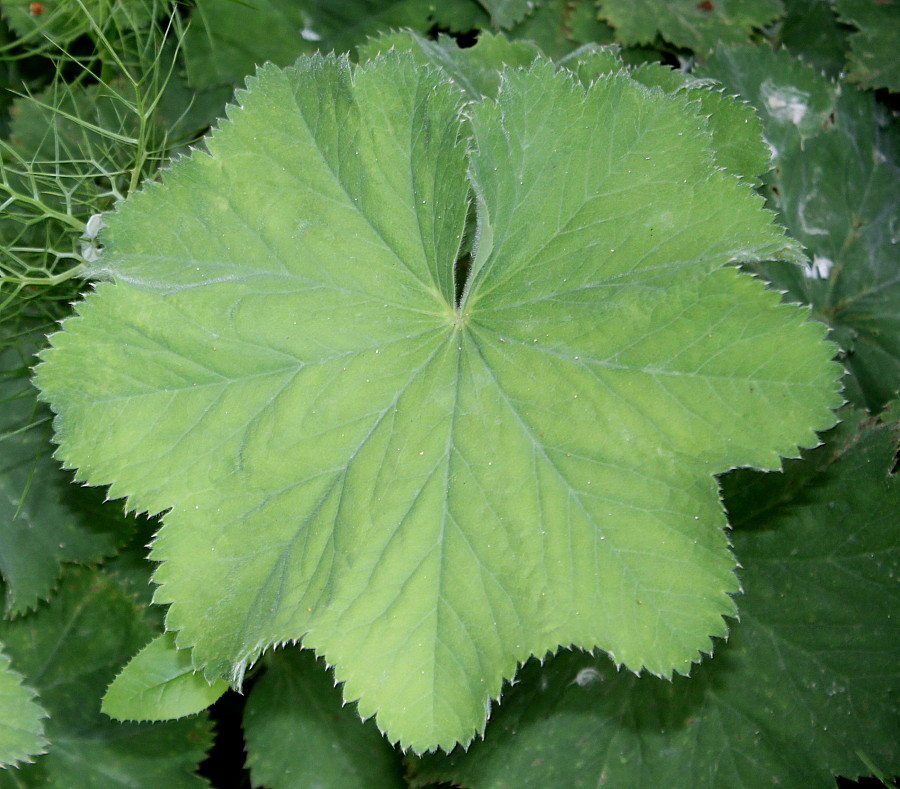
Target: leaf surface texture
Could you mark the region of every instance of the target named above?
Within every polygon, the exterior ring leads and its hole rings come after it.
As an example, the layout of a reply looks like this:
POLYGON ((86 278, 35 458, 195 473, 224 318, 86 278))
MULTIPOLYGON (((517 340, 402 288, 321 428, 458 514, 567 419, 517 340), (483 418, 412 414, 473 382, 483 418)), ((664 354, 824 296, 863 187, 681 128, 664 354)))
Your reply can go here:
POLYGON ((110 216, 105 253, 93 273, 105 278, 55 337, 36 378, 55 410, 62 461, 137 509, 168 513, 153 547, 159 603, 171 603, 167 623, 211 680, 226 673, 235 682, 268 645, 299 640, 325 657, 364 718, 373 715, 390 738, 418 751, 468 740, 484 726, 488 704, 520 662, 564 644, 601 648, 632 670, 684 674, 724 629, 738 587, 713 474, 741 464, 773 469, 833 423, 837 369, 822 326, 728 263, 798 254, 746 183, 717 167, 707 126, 686 98, 648 90, 622 73, 601 78, 588 90, 544 61, 506 74, 497 99, 466 105, 456 87, 409 57, 394 52, 355 68, 339 57, 303 59, 290 69, 262 68, 207 145, 110 216), (469 259, 457 265, 470 199, 477 205, 477 239, 469 259))

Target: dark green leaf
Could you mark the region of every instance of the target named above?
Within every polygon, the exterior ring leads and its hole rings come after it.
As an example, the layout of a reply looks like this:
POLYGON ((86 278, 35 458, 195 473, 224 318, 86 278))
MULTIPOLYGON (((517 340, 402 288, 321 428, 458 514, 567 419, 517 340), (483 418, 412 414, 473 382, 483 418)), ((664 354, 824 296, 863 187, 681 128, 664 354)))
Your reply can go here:
POLYGON ((825 73, 829 78, 837 79, 844 70, 848 46, 846 26, 839 24, 832 0, 784 0, 786 13, 774 37, 774 43, 785 46, 789 52, 817 70, 825 73))
POLYGON ((835 329, 833 335, 844 350, 843 362, 853 374, 846 381, 846 396, 856 404, 877 411, 900 390, 900 269, 897 264, 897 228, 900 221, 900 168, 895 157, 898 143, 897 128, 869 95, 845 85, 836 99, 836 86, 782 52, 776 55, 747 48, 720 52, 710 62, 706 71, 731 85, 757 106, 774 152, 775 168, 767 178, 769 200, 792 235, 805 245, 812 260, 802 267, 769 262, 752 268, 788 292, 790 298, 813 305, 816 315, 835 329))
POLYGON ((194 87, 239 83, 259 65, 269 62, 285 66, 293 62, 300 55, 318 51, 342 53, 352 51, 369 37, 392 28, 407 27, 424 32, 435 22, 431 4, 419 0, 261 0, 245 3, 232 0, 198 0, 185 43, 185 54, 189 79, 194 87))
POLYGON ((0 325, 0 573, 5 584, 6 615, 20 614, 35 607, 39 601, 49 596, 59 576, 63 562, 91 562, 111 554, 133 529, 133 522, 123 517, 121 504, 102 505, 102 493, 72 486, 70 473, 63 471, 51 456, 51 413, 37 398, 37 393, 30 383, 30 366, 34 361, 33 354, 44 339, 43 332, 25 329, 20 322, 5 322, 0 325))
POLYGON ((508 28, 519 22, 541 2, 541 0, 478 0, 489 13, 494 26, 502 28, 508 28))
POLYGON ((166 621, 210 680, 227 673, 235 682, 268 645, 299 639, 325 656, 364 718, 375 714, 387 735, 419 751, 469 739, 484 726, 487 701, 526 657, 566 644, 601 647, 634 671, 686 672, 725 627, 736 585, 713 475, 738 464, 773 468, 833 422, 838 370, 821 326, 730 263, 797 254, 748 184, 717 167, 707 124, 685 97, 649 90, 623 73, 604 76, 587 89, 549 62, 505 72, 497 99, 467 104, 449 80, 395 51, 355 67, 339 58, 304 58, 288 70, 265 67, 202 153, 180 162, 111 217, 104 256, 92 270, 106 277, 56 336, 37 377, 57 410, 60 453, 86 479, 140 509, 168 513, 154 545, 158 602, 172 603, 166 621), (463 277, 455 265, 472 192, 478 205, 478 245, 463 277))
POLYGON ((265 674, 255 682, 245 707, 244 728, 248 754, 247 762, 254 784, 276 789, 313 786, 323 789, 402 789, 405 785, 400 757, 380 733, 372 720, 362 723, 354 705, 343 706, 340 689, 335 686, 333 676, 311 652, 294 646, 273 652, 265 661, 265 674))
POLYGON ((553 58, 559 58, 568 54, 584 43, 611 43, 613 39, 612 29, 598 19, 594 0, 544 0, 532 13, 505 32, 511 38, 535 42, 543 52, 553 58))

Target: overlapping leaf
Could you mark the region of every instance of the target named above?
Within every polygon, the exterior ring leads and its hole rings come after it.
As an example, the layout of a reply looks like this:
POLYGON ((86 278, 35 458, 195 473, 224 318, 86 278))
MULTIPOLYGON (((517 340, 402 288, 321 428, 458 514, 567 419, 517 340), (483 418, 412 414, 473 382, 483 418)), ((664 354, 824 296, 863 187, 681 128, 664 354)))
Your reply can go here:
POLYGON ((507 28, 518 22, 540 4, 541 0, 479 0, 480 4, 489 12, 492 22, 496 27, 507 28))
POLYGON ((751 106, 719 91, 709 89, 708 83, 690 77, 682 72, 655 64, 645 64, 632 72, 632 78, 650 87, 660 87, 672 93, 681 92, 699 104, 699 111, 708 118, 709 128, 718 164, 730 172, 745 178, 752 183, 758 183, 758 176, 769 170, 769 157, 766 145, 761 136, 761 125, 751 106))
POLYGON ((47 740, 44 735, 43 720, 47 715, 36 699, 36 692, 22 682, 22 677, 12 668, 8 657, 0 650, 0 770, 26 762, 32 762, 34 757, 44 752, 47 740))
POLYGON ((85 34, 95 34, 96 30, 105 28, 112 24, 123 30, 136 29, 146 24, 161 13, 163 6, 150 0, 83 0, 79 3, 68 0, 43 0, 39 3, 16 2, 16 0, 1 0, 0 11, 12 29, 23 39, 32 40, 49 39, 58 45, 66 44, 85 34))
POLYGON ((597 17, 597 10, 594 0, 543 0, 532 12, 505 32, 510 38, 536 42, 547 55, 554 58, 564 57, 584 43, 610 43, 614 40, 612 29, 597 17))
POLYGON ((38 787, 104 789, 121 786, 143 789, 199 787, 207 784, 193 773, 211 742, 211 729, 205 717, 163 724, 126 724, 114 722, 100 712, 100 699, 107 684, 129 656, 151 636, 150 628, 139 610, 116 582, 100 571, 69 571, 49 604, 14 622, 0 622, 0 638, 15 667, 39 693, 41 702, 51 716, 46 720, 47 753, 13 771, 0 770, 0 788, 38 787))
MULTIPOLYGON (((285 67, 303 53, 336 51, 340 53, 352 50, 369 36, 392 28, 407 27, 426 32, 434 21, 435 8, 419 0, 281 0, 256 0, 252 4, 225 0, 201 0, 196 5, 191 26, 187 34, 185 50, 189 80, 196 87, 238 83, 258 66, 269 61, 285 67)), ((451 13, 452 7, 443 13, 451 13)))
POLYGON ((495 97, 500 85, 502 69, 506 66, 528 66, 542 53, 534 42, 512 41, 501 35, 482 33, 474 46, 462 48, 450 37, 441 35, 436 42, 411 31, 397 31, 371 39, 358 49, 360 60, 366 60, 393 49, 410 53, 416 60, 424 65, 440 69, 472 98, 495 97))
POLYGON ((897 37, 900 30, 900 2, 896 0, 878 0, 874 3, 863 0, 836 0, 836 8, 841 20, 860 28, 850 36, 849 79, 869 88, 887 88, 894 92, 900 91, 900 60, 897 56, 897 37))
POLYGON ((203 153, 182 162, 111 216, 107 250, 95 273, 107 277, 55 337, 37 378, 56 411, 60 458, 138 509, 168 513, 153 548, 159 602, 171 603, 167 621, 210 678, 241 673, 270 644, 301 639, 333 664, 346 698, 401 744, 420 750, 467 740, 484 725, 487 702, 526 657, 566 644, 601 648, 633 670, 685 672, 724 630, 736 585, 713 474, 739 464, 772 468, 832 422, 837 369, 820 325, 726 263, 797 254, 746 184, 717 168, 707 127, 684 98, 648 90, 621 73, 585 88, 547 63, 507 74, 497 100, 462 107, 459 91, 407 56, 392 53, 354 69, 341 59, 305 59, 290 69, 264 68, 203 153), (456 261, 472 189, 478 205, 478 243, 469 261, 456 261))
POLYGON ((831 78, 837 78, 845 68, 847 48, 847 30, 838 20, 832 3, 821 0, 785 0, 785 15, 773 37, 773 43, 784 46, 805 63, 824 73, 831 78))
POLYGON ((190 650, 177 650, 173 633, 163 633, 152 640, 134 657, 112 683, 104 696, 101 709, 106 714, 121 721, 151 721, 176 719, 202 711, 211 705, 229 688, 222 679, 209 683, 192 668, 190 650))
POLYGON ((793 235, 807 247, 811 261, 802 267, 769 262, 756 268, 767 279, 788 291, 791 298, 812 304, 818 317, 834 327, 834 337, 844 349, 844 363, 851 372, 846 388, 849 399, 876 412, 900 390, 900 270, 897 265, 895 232, 900 216, 900 167, 897 160, 898 138, 896 127, 885 117, 871 96, 844 85, 838 99, 836 86, 784 53, 775 54, 748 48, 721 50, 709 63, 706 71, 738 90, 758 108, 773 149, 775 168, 767 179, 769 200, 793 235))
POLYGON ((71 485, 71 474, 63 471, 51 457, 51 415, 48 409, 37 401, 37 393, 30 383, 30 364, 44 334, 21 322, 7 322, 0 326, 0 574, 5 585, 5 614, 20 614, 35 607, 39 600, 46 599, 56 583, 64 562, 91 562, 110 554, 128 535, 133 527, 121 514, 120 508, 101 509, 102 496, 99 492, 76 488, 71 485))
POLYGON ((248 698, 243 721, 247 752, 247 763, 254 784, 275 789, 291 789, 298 786, 316 786, 322 789, 401 789, 407 785, 402 776, 404 772, 398 752, 387 743, 371 720, 363 723, 352 706, 343 706, 340 691, 336 688, 330 675, 309 651, 289 648, 267 657, 265 675, 256 681, 248 698))
POLYGON ((742 471, 725 478, 726 505, 733 520, 741 521, 733 533, 745 594, 739 598, 741 622, 733 626, 729 639, 689 679, 678 678, 671 683, 614 672, 606 660, 575 652, 563 652, 541 666, 532 661, 509 691, 484 741, 449 755, 428 757, 418 769, 419 786, 440 780, 475 789, 520 789, 550 786, 657 786, 740 789, 777 785, 789 789, 830 789, 836 775, 854 777, 876 771, 887 776, 900 772, 896 743, 900 737, 900 678, 896 658, 900 604, 896 580, 900 551, 896 521, 900 500, 898 479, 889 473, 900 432, 896 407, 885 423, 862 420, 855 414, 827 444, 800 461, 788 463, 785 475, 742 471))

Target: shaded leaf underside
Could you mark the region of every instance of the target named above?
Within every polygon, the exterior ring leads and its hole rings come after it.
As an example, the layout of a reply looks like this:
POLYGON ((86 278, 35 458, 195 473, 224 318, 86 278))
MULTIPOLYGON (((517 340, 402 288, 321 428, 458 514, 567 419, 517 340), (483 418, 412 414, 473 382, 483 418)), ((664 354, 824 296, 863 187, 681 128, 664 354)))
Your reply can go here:
POLYGON ((601 79, 587 92, 547 64, 508 74, 498 101, 467 106, 473 141, 467 163, 457 90, 396 53, 353 70, 341 59, 308 59, 287 70, 263 68, 203 153, 182 162, 111 216, 101 283, 55 339, 37 378, 56 411, 60 457, 83 478, 152 513, 170 509, 154 546, 158 602, 172 603, 167 622, 209 677, 241 674, 267 645, 300 639, 326 657, 364 717, 374 714, 388 736, 418 750, 465 741, 484 725, 486 702, 526 657, 566 644, 601 648, 632 669, 685 672, 723 627, 736 586, 713 474, 741 463, 771 468, 830 424, 836 374, 821 326, 725 263, 795 253, 744 183, 715 169, 705 125, 683 99, 646 91, 623 75, 601 79), (461 242, 470 187, 478 204, 480 236, 459 306, 452 265, 461 242))

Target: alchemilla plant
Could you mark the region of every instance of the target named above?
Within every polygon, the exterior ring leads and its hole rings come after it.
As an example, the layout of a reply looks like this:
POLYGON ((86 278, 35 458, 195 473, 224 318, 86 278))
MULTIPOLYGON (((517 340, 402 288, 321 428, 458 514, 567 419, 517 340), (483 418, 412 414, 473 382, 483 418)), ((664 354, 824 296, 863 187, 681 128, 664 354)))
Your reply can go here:
POLYGON ((3 153, 2 436, 0 559, 6 615, 0 627, 0 786, 198 785, 280 787, 824 786, 866 775, 888 782, 898 768, 896 464, 900 342, 894 227, 898 192, 892 61, 877 33, 898 11, 813 3, 474 3, 241 3, 205 0, 191 8, 145 3, 3 6, 9 26, 6 81, 21 88, 9 104, 3 153), (228 756, 225 737, 243 738, 247 769, 238 780, 228 756))

